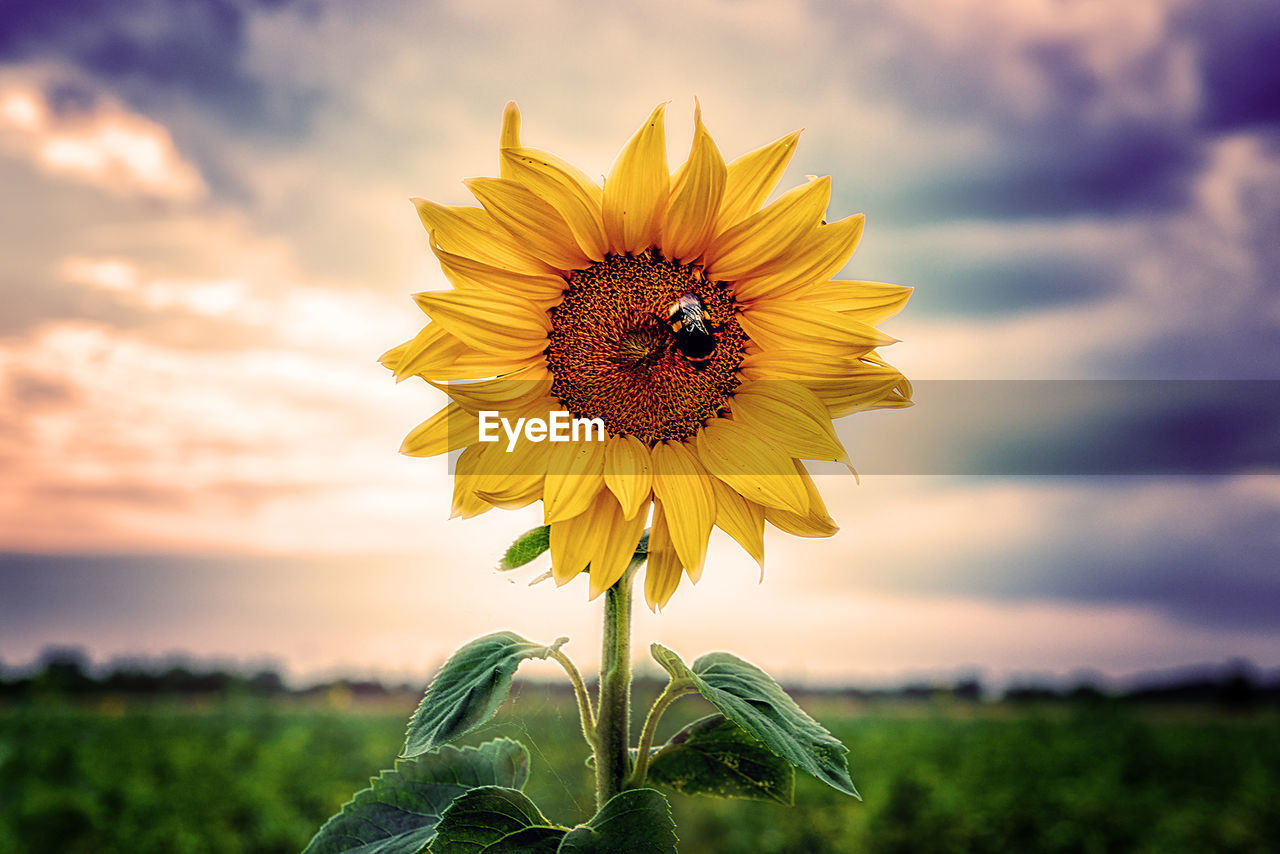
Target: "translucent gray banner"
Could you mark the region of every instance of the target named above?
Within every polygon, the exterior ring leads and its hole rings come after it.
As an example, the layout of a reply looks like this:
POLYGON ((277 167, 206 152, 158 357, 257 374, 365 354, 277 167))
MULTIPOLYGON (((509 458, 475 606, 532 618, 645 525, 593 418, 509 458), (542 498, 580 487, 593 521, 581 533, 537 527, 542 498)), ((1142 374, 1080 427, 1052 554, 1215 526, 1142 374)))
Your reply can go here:
POLYGON ((864 413, 837 422, 837 431, 861 473, 878 474, 1042 476, 1047 475, 1218 475, 1258 472, 1280 473, 1280 382, 1274 381, 927 381, 914 383, 915 406, 907 410, 864 413))
MULTIPOLYGON (((914 383, 915 407, 854 413, 835 422, 835 430, 859 473, 871 475, 1051 476, 1146 475, 1225 475, 1247 473, 1280 473, 1280 381, 1156 380, 1049 380, 1041 381, 924 381, 914 383)), ((545 454, 533 460, 517 446, 507 455, 508 435, 495 425, 488 431, 503 456, 502 468, 515 474, 550 473, 545 454)), ((733 462, 736 474, 758 465, 746 447, 733 462)), ((452 445, 476 443, 475 431, 468 421, 467 433, 451 433, 452 445)), ((813 472, 844 471, 834 463, 817 462, 808 466, 813 472)), ((767 474, 778 470, 759 460, 758 474, 767 474)), ((459 454, 450 454, 450 472, 459 454)))

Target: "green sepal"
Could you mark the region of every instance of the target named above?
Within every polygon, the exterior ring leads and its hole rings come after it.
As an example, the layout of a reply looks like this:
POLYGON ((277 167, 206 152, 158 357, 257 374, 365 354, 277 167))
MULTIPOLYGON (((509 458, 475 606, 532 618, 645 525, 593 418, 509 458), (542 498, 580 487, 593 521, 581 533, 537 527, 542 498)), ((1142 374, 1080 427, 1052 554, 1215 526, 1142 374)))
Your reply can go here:
MULTIPOLYGON (((498 571, 510 571, 524 566, 536 559, 550 549, 550 526, 541 526, 522 533, 509 547, 497 565, 498 571)), ((647 529, 641 536, 633 555, 633 562, 647 559, 649 532, 647 529)))
POLYGON ((757 667, 727 652, 711 652, 697 659, 690 669, 674 651, 653 644, 653 656, 675 680, 687 679, 727 718, 736 724, 778 756, 838 790, 861 799, 850 778, 845 755, 848 751, 841 742, 800 708, 770 676, 757 667))
POLYGON ((477 786, 501 786, 517 789, 523 786, 528 776, 529 756, 522 744, 503 737, 476 747, 446 747, 418 758, 397 760, 394 767, 371 779, 369 787, 360 791, 320 828, 303 854, 339 854, 346 852, 365 854, 415 854, 424 850, 435 835, 438 822, 457 797, 477 786))
POLYGON ((561 638, 550 646, 535 644, 514 633, 504 631, 481 637, 466 644, 453 654, 430 683, 418 708, 409 722, 402 756, 407 758, 421 755, 454 740, 490 719, 508 695, 515 670, 523 660, 534 658, 546 659, 569 639, 561 638))
POLYGON ((679 654, 655 642, 650 645, 651 656, 669 675, 672 682, 679 682, 694 683, 694 674, 683 661, 679 654))
POLYGON ((519 536, 509 547, 498 564, 497 569, 501 571, 509 571, 523 566, 533 561, 547 551, 550 546, 549 532, 550 528, 544 525, 527 531, 519 536))
POLYGON ((610 799, 590 821, 571 830, 566 834, 557 851, 563 854, 676 854, 677 838, 669 804, 661 793, 651 788, 638 788, 624 791, 610 799))
POLYGON ((497 786, 486 786, 472 789, 456 798, 442 815, 436 829, 437 834, 429 849, 430 854, 522 854, 526 852, 555 852, 568 828, 553 826, 528 797, 516 789, 497 786))
POLYGON ((720 715, 712 715, 694 722, 677 733, 651 757, 647 775, 647 781, 664 785, 683 794, 770 801, 790 806, 794 803, 794 768, 787 760, 777 755, 735 723, 720 715))

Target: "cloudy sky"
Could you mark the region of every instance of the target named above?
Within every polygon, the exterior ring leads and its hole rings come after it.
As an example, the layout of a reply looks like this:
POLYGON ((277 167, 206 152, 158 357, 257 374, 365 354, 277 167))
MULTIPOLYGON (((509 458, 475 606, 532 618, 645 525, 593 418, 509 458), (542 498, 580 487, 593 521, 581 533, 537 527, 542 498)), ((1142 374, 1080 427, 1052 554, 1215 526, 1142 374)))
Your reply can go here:
POLYGON ((637 624, 638 649, 655 639, 691 655, 727 647, 788 678, 872 681, 945 674, 1124 673, 1242 657, 1280 667, 1280 114, 1280 7, 1270 0, 1089 2, 944 0, 921 3, 664 0, 631 4, 239 0, 8 0, 0 13, 0 663, 19 667, 50 644, 82 644, 95 659, 176 652, 239 662, 275 662, 299 679, 338 672, 422 676, 462 640, 506 626, 538 640, 568 634, 581 664, 595 663, 599 613, 582 582, 559 590, 490 571, 505 541, 541 521, 537 508, 449 522, 446 463, 397 456, 401 436, 440 405, 436 393, 417 381, 396 385, 374 359, 423 323, 408 294, 445 286, 407 197, 469 204, 461 178, 496 174, 497 125, 506 100, 521 104, 525 139, 600 175, 657 102, 668 101, 671 161, 688 152, 694 97, 728 158, 804 127, 784 188, 817 173, 834 179, 829 219, 865 211, 868 231, 845 276, 915 285, 910 307, 885 328, 903 341, 885 353, 918 383, 917 408, 858 416, 839 426, 865 478, 820 478, 842 532, 830 541, 771 538, 765 580, 728 539, 715 539, 704 580, 637 624))

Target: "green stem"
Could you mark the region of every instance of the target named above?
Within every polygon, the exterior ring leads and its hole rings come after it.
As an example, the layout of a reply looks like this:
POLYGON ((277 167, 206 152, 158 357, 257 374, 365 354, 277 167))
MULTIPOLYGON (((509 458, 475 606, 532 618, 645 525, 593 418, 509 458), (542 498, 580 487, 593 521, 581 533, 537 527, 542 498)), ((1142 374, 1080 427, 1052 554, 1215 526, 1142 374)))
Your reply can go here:
POLYGON ((578 668, 567 655, 557 649, 552 652, 552 656, 565 670, 574 688, 579 707, 579 711, 583 734, 589 746, 594 747, 596 742, 595 729, 595 714, 587 688, 578 668))
POLYGON ((631 582, 640 561, 634 561, 621 579, 605 592, 602 653, 595 746, 596 792, 597 809, 601 809, 611 798, 620 793, 630 773, 629 738, 629 709, 631 678, 630 646, 632 599, 631 582))
POLYGON ((642 786, 646 778, 650 752, 657 725, 667 707, 675 700, 684 695, 697 692, 696 687, 683 680, 669 682, 650 708, 645 721, 639 741, 637 759, 634 771, 628 785, 632 787, 642 786))

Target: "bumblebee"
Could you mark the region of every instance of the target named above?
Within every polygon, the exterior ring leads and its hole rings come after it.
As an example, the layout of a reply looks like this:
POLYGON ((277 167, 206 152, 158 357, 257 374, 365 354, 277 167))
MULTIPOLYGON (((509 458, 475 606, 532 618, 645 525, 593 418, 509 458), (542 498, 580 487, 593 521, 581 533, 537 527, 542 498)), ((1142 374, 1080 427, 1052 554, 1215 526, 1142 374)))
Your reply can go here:
POLYGON ((713 324, 711 316, 701 298, 692 292, 682 296, 667 306, 664 321, 672 333, 674 347, 697 368, 702 369, 713 356, 717 343, 715 335, 722 327, 713 324))

